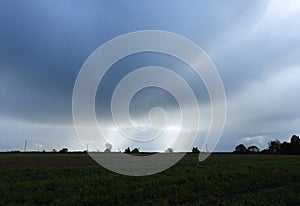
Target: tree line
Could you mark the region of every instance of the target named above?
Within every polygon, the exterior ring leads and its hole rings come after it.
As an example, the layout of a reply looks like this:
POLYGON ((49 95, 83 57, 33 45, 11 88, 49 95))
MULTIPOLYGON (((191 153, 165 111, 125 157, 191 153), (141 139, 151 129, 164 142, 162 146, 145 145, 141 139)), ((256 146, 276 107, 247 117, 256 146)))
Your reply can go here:
POLYGON ((240 154, 249 154, 253 153, 270 154, 274 154, 293 155, 299 155, 300 153, 300 140, 299 136, 295 135, 294 134, 291 138, 290 142, 286 142, 286 141, 281 143, 279 140, 273 140, 268 143, 268 148, 265 149, 261 151, 260 150, 257 146, 253 145, 249 147, 247 147, 243 144, 239 144, 239 145, 235 147, 235 149, 233 153, 240 154))
MULTIPOLYGON (((290 142, 283 141, 282 143, 278 140, 272 140, 268 143, 268 147, 265 149, 261 150, 255 145, 254 145, 247 147, 243 144, 240 144, 236 146, 234 151, 233 152, 233 153, 238 154, 272 154, 293 155, 300 155, 300 140, 299 136, 295 135, 293 135, 290 140, 290 142)), ((135 148, 131 150, 128 146, 124 151, 124 153, 140 153, 140 148, 135 148)), ((105 145, 106 149, 103 151, 106 152, 111 152, 112 148, 112 144, 110 143, 106 143, 105 145)), ((62 148, 61 150, 57 151, 54 149, 50 152, 54 153, 58 152, 59 153, 68 153, 68 148, 62 148)), ((197 147, 193 147, 191 152, 189 153, 195 153, 199 155, 200 151, 197 147)), ((164 153, 172 153, 175 151, 171 148, 167 148, 164 153)), ((9 151, 12 152, 21 152, 19 151, 9 151)), ((88 152, 86 149, 84 152, 88 152)), ((121 152, 119 148, 118 150, 120 152, 121 152)), ((45 152, 45 150, 42 151, 45 152)))

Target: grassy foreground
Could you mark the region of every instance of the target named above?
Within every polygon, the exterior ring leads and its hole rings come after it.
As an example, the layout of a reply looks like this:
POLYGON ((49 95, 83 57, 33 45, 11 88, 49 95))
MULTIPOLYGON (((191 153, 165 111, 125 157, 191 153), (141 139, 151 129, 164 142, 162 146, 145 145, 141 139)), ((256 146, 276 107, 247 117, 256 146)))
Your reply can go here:
POLYGON ((94 163, 87 154, 0 154, 0 205, 300 205, 300 156, 250 155, 218 154, 213 154, 205 162, 198 162, 197 155, 189 154, 173 167, 161 173, 145 177, 132 177, 119 175, 109 171, 94 163))

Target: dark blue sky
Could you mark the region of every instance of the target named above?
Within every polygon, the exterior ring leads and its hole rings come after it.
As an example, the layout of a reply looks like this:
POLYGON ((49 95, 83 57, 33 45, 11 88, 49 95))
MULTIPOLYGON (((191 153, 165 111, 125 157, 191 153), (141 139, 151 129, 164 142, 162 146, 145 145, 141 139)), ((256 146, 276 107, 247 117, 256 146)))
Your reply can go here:
MULTIPOLYGON (((296 0, 282 1, 278 0, 266 1, 262 0, 230 1, 122 1, 27 0, 1 0, 0 5, 0 150, 22 149, 25 140, 29 141, 29 150, 58 148, 65 146, 71 149, 82 149, 74 131, 72 120, 72 92, 76 77, 82 65, 90 54, 103 43, 124 33, 147 29, 162 30, 177 33, 190 39, 196 43, 210 56, 221 76, 225 87, 228 103, 228 116, 223 136, 217 148, 220 151, 231 151, 240 142, 248 146, 255 144, 264 149, 270 139, 288 140, 292 134, 300 134, 300 99, 299 95, 300 81, 300 28, 300 3, 296 0)), ((165 57, 151 58, 147 56, 124 60, 123 65, 131 69, 138 65, 146 66, 147 62, 153 59, 154 64, 171 66, 178 72, 185 66, 165 57)), ((157 99, 160 104, 169 103, 170 108, 177 108, 172 98, 160 91, 150 91, 135 102, 138 112, 142 112, 142 108, 153 106, 144 98, 157 99), (143 105, 140 109, 138 105, 143 105)), ((115 71, 108 76, 106 87, 109 91, 122 74, 115 71)), ((207 95, 202 87, 195 90, 199 99, 207 104, 207 95)), ((188 72, 183 74, 188 79, 194 76, 188 72)), ((101 106, 101 92, 97 100, 101 106)))

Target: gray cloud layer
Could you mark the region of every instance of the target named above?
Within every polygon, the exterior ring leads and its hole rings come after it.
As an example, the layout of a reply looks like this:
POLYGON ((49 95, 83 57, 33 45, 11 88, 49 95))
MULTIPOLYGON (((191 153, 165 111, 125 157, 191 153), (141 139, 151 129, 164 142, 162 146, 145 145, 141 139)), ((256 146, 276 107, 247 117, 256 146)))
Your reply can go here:
MULTIPOLYGON (((121 34, 144 29, 164 30, 177 33, 191 39, 207 52, 215 64, 223 80, 228 100, 228 116, 226 126, 218 150, 231 151, 237 143, 254 144, 264 148, 270 139, 286 140, 294 133, 300 133, 299 89, 300 85, 300 38, 300 3, 296 0, 280 1, 276 0, 268 1, 191 1, 187 2, 175 1, 153 1, 149 2, 129 1, 124 2, 76 1, 42 1, 30 0, 28 1, 1 1, 0 8, 0 150, 22 149, 24 139, 28 140, 32 149, 41 148, 50 149, 65 146, 75 150, 81 148, 72 125, 71 102, 73 87, 77 75, 82 65, 91 52, 108 40, 121 34)), ((198 88, 191 74, 185 70, 181 64, 157 57, 153 59, 149 57, 136 57, 120 65, 127 68, 145 66, 154 59, 156 64, 171 67, 189 79, 205 109, 208 99, 202 85, 198 88)), ((176 105, 169 96, 157 91, 148 102, 149 95, 144 95, 133 105, 137 105, 137 113, 158 103, 163 104, 169 103, 170 109, 176 109, 176 105), (138 107, 139 102, 143 103, 143 107, 138 107)), ((105 113, 111 90, 123 74, 112 71, 104 87, 104 100, 100 90, 97 99, 99 110, 105 113)), ((198 140, 200 145, 202 133, 198 140)))

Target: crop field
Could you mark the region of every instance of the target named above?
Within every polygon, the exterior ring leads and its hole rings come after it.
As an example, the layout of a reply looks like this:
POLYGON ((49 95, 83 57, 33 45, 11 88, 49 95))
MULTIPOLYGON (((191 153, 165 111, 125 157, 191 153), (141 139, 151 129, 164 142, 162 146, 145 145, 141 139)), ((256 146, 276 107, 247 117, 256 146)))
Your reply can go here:
POLYGON ((213 154, 205 162, 199 162, 196 154, 188 154, 176 165, 161 173, 143 177, 133 177, 121 175, 109 171, 95 163, 87 154, 75 154, 69 153, 65 154, 31 153, 26 154, 22 153, 8 154, 0 154, 0 205, 300 205, 300 156, 266 155, 213 154))

